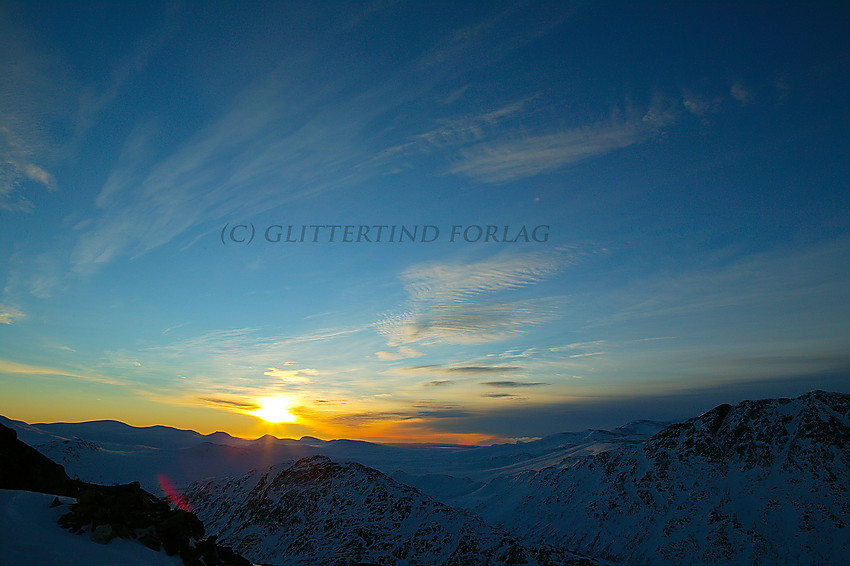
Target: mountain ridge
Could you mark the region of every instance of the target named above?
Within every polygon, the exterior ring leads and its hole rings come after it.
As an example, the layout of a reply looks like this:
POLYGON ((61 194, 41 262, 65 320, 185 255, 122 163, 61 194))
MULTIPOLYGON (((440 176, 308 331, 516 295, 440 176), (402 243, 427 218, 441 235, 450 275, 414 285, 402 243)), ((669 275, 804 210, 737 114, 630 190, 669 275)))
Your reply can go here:
POLYGON ((718 564, 730 561, 781 564, 838 564, 850 551, 844 518, 850 516, 850 453, 848 449, 850 395, 816 391, 795 399, 747 401, 734 406, 723 405, 682 423, 672 425, 643 443, 578 459, 568 459, 544 470, 497 478, 457 503, 528 541, 547 540, 589 554, 633 564, 718 564), (607 532, 622 533, 618 538, 599 536, 607 532))
POLYGON ((194 483, 184 495, 211 530, 216 530, 224 542, 252 560, 274 563, 277 556, 287 556, 287 564, 348 564, 366 562, 407 566, 437 564, 507 565, 511 564, 592 566, 598 562, 549 545, 529 546, 490 526, 471 514, 451 508, 373 469, 354 462, 337 463, 324 456, 311 456, 288 466, 275 466, 266 471, 255 471, 240 478, 194 483))
POLYGON ((155 479, 164 473, 178 489, 196 480, 188 492, 197 508, 236 547, 260 552, 251 558, 258 560, 286 551, 289 563, 309 564, 324 560, 397 563, 399 548, 405 564, 498 563, 508 559, 543 564, 582 559, 571 553, 634 565, 757 563, 786 564, 837 564, 850 554, 850 409, 849 394, 814 391, 796 398, 762 399, 721 405, 677 424, 638 420, 611 431, 593 430, 558 434, 524 443, 486 446, 380 445, 363 442, 265 439, 255 444, 224 445, 198 434, 199 442, 179 449, 127 444, 116 450, 82 438, 64 439, 36 426, 19 423, 19 429, 44 442, 38 447, 60 455, 69 472, 100 473, 121 484, 131 473, 155 479))

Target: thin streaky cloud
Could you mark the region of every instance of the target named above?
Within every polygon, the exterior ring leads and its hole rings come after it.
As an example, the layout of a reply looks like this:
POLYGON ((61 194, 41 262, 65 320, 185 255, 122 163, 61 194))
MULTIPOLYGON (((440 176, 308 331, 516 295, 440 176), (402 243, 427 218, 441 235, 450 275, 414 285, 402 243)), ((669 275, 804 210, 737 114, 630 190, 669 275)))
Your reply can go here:
POLYGON ((430 372, 436 370, 440 370, 441 366, 434 364, 429 364, 425 365, 409 366, 400 368, 399 369, 404 372, 430 372))
POLYGON ((339 329, 322 329, 307 333, 292 335, 264 334, 261 328, 245 328, 223 329, 208 332, 201 335, 162 345, 145 348, 141 351, 163 355, 183 355, 190 352, 207 355, 219 354, 262 353, 278 355, 278 352, 286 352, 288 347, 298 344, 329 341, 364 331, 362 327, 339 329))
POLYGON ((742 104, 748 104, 752 99, 752 95, 749 89, 746 88, 743 84, 739 83, 734 83, 730 88, 730 94, 734 99, 738 101, 742 104))
POLYGON ((468 418, 475 415, 476 413, 465 408, 459 407, 444 407, 446 408, 423 409, 414 414, 414 418, 421 419, 457 419, 468 418))
MULTIPOLYGON (((408 373, 448 373, 474 375, 484 375, 498 373, 508 373, 518 371, 522 369, 518 366, 475 365, 446 366, 446 365, 429 364, 429 365, 410 366, 399 368, 395 371, 400 371, 408 373)), ((450 383, 452 382, 444 380, 439 383, 450 383)))
POLYGON ((607 340, 595 340, 597 341, 582 342, 578 342, 549 348, 549 351, 554 352, 568 351, 577 349, 582 350, 590 349, 595 350, 607 343, 607 340))
POLYGON ((378 422, 391 421, 389 422, 409 420, 416 418, 414 414, 407 412, 400 411, 396 412, 389 412, 372 411, 368 412, 354 412, 335 415, 331 416, 328 420, 333 423, 351 426, 360 426, 378 422))
POLYGON ((520 137, 510 134, 498 139, 485 141, 462 150, 460 160, 449 170, 453 173, 474 178, 480 181, 497 184, 511 182, 559 170, 568 165, 646 141, 655 135, 660 128, 674 121, 674 113, 662 108, 652 108, 641 117, 624 119, 615 116, 609 120, 573 129, 520 137))
POLYGON ((272 367, 268 367, 263 375, 280 379, 285 382, 290 383, 297 383, 308 384, 313 382, 312 378, 319 375, 318 371, 314 369, 290 370, 284 370, 272 367))
POLYGON ((848 274, 847 251, 850 247, 850 237, 842 236, 835 240, 787 249, 774 249, 722 264, 708 264, 696 269, 680 273, 675 278, 649 279, 634 284, 626 291, 630 296, 632 305, 617 312, 588 323, 588 328, 618 324, 628 321, 663 317, 682 318, 725 309, 760 321, 766 316, 777 316, 779 312, 799 309, 808 315, 798 322, 810 325, 809 330, 824 328, 829 320, 840 319, 847 311, 848 300, 838 300, 848 295, 847 286, 842 284, 848 274), (765 316, 755 317, 743 313, 761 312, 765 316))
POLYGON ((21 311, 13 307, 4 305, 0 305, 0 324, 4 324, 11 325, 17 320, 21 319, 26 318, 26 315, 21 311))
MULTIPOLYGON (((300 92, 317 65, 326 58, 321 47, 290 54, 278 69, 245 88, 229 109, 212 124, 153 165, 138 166, 151 158, 150 133, 144 125, 130 136, 97 201, 103 214, 79 235, 72 257, 73 273, 88 274, 124 255, 140 255, 227 215, 251 216, 301 198, 374 177, 387 169, 385 156, 386 146, 372 134, 374 121, 383 119, 408 101, 420 98, 459 70, 460 61, 465 61, 471 44, 487 44, 486 55, 495 64, 503 55, 547 32, 565 17, 561 11, 554 17, 516 29, 510 22, 511 7, 485 21, 447 34, 445 40, 396 70, 383 82, 349 96, 351 78, 342 73, 337 81, 308 96, 292 97, 291 92, 300 92), (511 31, 496 43, 483 30, 495 27, 511 31), (323 104, 337 92, 346 92, 346 103, 323 104), (436 77, 423 82, 421 68, 428 67, 436 77), (415 75, 418 81, 402 80, 415 75)), ((170 37, 173 17, 167 16, 160 29, 142 42, 136 55, 114 76, 113 85, 86 113, 95 116, 106 101, 111 101, 131 71, 146 66, 149 56, 170 37)), ((369 13, 368 9, 337 29, 351 33, 369 13)), ((483 122, 498 120, 503 108, 484 117, 483 122)))
POLYGON ((382 361, 394 361, 411 358, 420 357, 424 354, 410 347, 402 345, 398 347, 396 351, 393 352, 389 351, 382 351, 376 352, 376 357, 382 361))
POLYGON ((542 253, 504 253, 488 259, 469 263, 454 263, 438 262, 418 265, 407 269, 400 275, 407 291, 413 301, 442 303, 466 300, 476 295, 512 289, 534 284, 554 275, 574 260, 565 251, 542 253))
POLYGON ((98 121, 101 114, 112 105, 131 78, 143 71, 151 59, 178 33, 180 25, 179 3, 168 3, 158 22, 139 39, 125 58, 111 69, 110 79, 106 88, 98 92, 87 91, 81 95, 74 132, 69 146, 79 146, 88 132, 98 121))
POLYGON ((448 308, 434 308, 422 311, 416 314, 388 318, 377 325, 378 331, 387 337, 391 346, 417 344, 426 345, 440 343, 463 344, 476 344, 505 339, 510 336, 527 332, 529 328, 558 317, 558 301, 548 299, 498 303, 468 303, 448 308))
MULTIPOLYGON (((229 109, 208 126, 150 166, 153 153, 150 127, 144 123, 132 133, 96 201, 103 214, 79 232, 71 258, 73 274, 88 275, 124 255, 139 256, 182 236, 197 242, 198 231, 225 217, 255 215, 304 197, 348 186, 383 174, 389 169, 385 149, 390 143, 373 134, 375 122, 394 114, 396 108, 437 88, 438 78, 421 81, 421 73, 413 73, 439 52, 438 60, 452 53, 465 57, 465 44, 474 36, 491 44, 488 55, 526 43, 557 24, 558 17, 511 32, 517 36, 492 43, 487 34, 450 33, 463 40, 439 46, 392 71, 386 81, 350 95, 352 78, 343 73, 319 92, 295 98, 290 94, 312 81, 306 80, 325 56, 320 47, 289 55, 279 68, 244 89, 229 109), (346 92, 345 103, 325 104, 337 92, 346 92), (417 75, 417 81, 400 80, 408 75, 417 75)), ((475 24, 474 29, 507 21, 507 10, 493 18, 494 24, 475 24)), ((483 120, 496 121, 503 110, 497 110, 483 120)), ((153 38, 147 51, 155 50, 162 40, 153 38)), ((443 69, 436 74, 445 78, 453 72, 443 69)), ((145 64, 147 56, 139 56, 136 66, 145 64)), ((348 24, 338 28, 355 34, 348 24)), ((355 23, 366 15, 353 17, 355 23)))
POLYGON ((556 318, 564 298, 554 297, 522 301, 481 301, 481 297, 532 285, 552 277, 574 260, 574 251, 565 248, 544 252, 523 253, 509 252, 476 262, 460 263, 434 262, 416 265, 405 270, 400 277, 410 298, 404 310, 385 314, 383 318, 372 326, 388 339, 388 345, 397 349, 395 353, 386 353, 378 358, 388 361, 405 357, 403 348, 411 348, 415 344, 425 345, 438 343, 473 344, 502 340, 512 335, 524 333, 530 328, 556 318))
POLYGON ((244 411, 251 411, 260 409, 261 407, 254 403, 242 402, 229 399, 205 397, 201 397, 200 400, 215 406, 221 406, 230 409, 234 409, 244 411))
POLYGON ((510 388, 529 387, 535 387, 549 384, 542 382, 528 382, 506 381, 490 381, 488 382, 482 382, 481 385, 496 387, 510 388))
POLYGON ((477 68, 484 68, 496 65, 507 56, 550 32, 570 18, 581 3, 561 3, 559 10, 547 13, 546 17, 536 18, 531 25, 516 25, 519 16, 527 7, 526 3, 521 2, 509 6, 478 22, 459 28, 452 29, 438 40, 430 52, 416 61, 416 70, 420 73, 432 72, 436 69, 448 69, 457 74, 467 72, 468 60, 471 53, 475 54, 477 68))
POLYGON ((179 329, 180 328, 190 323, 187 322, 179 324, 166 328, 162 331, 162 334, 165 335, 169 333, 173 330, 179 329))
POLYGON ((48 375, 64 377, 70 377, 93 382, 112 385, 126 385, 125 382, 112 378, 85 372, 77 371, 72 371, 51 367, 26 364, 0 359, 0 373, 4 373, 20 375, 48 375))
POLYGON ((461 366, 457 367, 449 367, 445 370, 450 373, 474 374, 504 373, 517 371, 521 369, 519 366, 461 366))
MULTIPOLYGON (((23 194, 32 186, 51 191, 56 191, 57 185, 54 176, 42 166, 33 162, 34 149, 22 139, 5 124, 0 124, 0 209, 9 212, 34 212, 35 204, 23 194)), ((0 108, 0 119, 4 122, 9 121, 0 108)))
POLYGON ((530 97, 522 100, 513 102, 496 109, 474 116, 455 119, 443 119, 441 125, 427 132, 415 135, 412 140, 400 146, 386 150, 388 154, 403 151, 414 150, 428 152, 469 145, 500 135, 505 128, 511 128, 510 121, 520 121, 525 116, 530 97))
POLYGON ((53 159, 64 141, 56 132, 73 125, 76 93, 63 64, 54 51, 46 49, 37 40, 38 35, 11 17, 0 7, 0 35, 3 39, 3 47, 0 55, 0 114, 0 211, 32 213, 36 208, 31 195, 43 190, 57 190, 56 180, 50 171, 53 159))
POLYGON ((132 156, 118 162, 97 200, 103 214, 95 223, 80 234, 72 259, 76 273, 86 273, 125 254, 137 255, 148 252, 201 225, 228 216, 248 216, 280 206, 294 199, 349 183, 353 177, 364 178, 365 172, 359 172, 359 165, 371 158, 364 147, 347 140, 362 139, 370 118, 358 109, 327 107, 305 123, 301 116, 307 114, 304 101, 286 100, 286 82, 275 84, 279 77, 272 76, 267 83, 248 87, 229 112, 159 162, 140 168, 136 163, 146 163, 150 133, 142 130, 127 141, 122 155, 132 156), (332 130, 346 135, 329 135, 332 130), (293 130, 292 123, 301 124, 293 130))

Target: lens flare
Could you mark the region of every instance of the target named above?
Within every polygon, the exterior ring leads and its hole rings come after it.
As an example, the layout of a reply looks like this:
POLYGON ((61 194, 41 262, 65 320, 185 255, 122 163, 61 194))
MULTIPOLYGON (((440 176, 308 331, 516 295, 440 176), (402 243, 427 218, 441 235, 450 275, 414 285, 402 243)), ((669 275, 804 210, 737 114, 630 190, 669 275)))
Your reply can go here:
POLYGON ((157 477, 162 490, 175 507, 184 511, 192 512, 191 506, 188 500, 180 493, 169 479, 168 477, 163 474, 158 474, 157 477))

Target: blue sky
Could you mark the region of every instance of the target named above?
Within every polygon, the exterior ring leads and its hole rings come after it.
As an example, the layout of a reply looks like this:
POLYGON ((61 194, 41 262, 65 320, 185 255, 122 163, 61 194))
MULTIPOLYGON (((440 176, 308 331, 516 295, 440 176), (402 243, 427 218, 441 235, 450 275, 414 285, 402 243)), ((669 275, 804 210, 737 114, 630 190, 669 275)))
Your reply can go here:
POLYGON ((818 388, 847 391, 850 314, 850 154, 850 46, 844 29, 850 10, 841 2, 727 5, 653 2, 312 3, 185 3, 4 2, 0 4, 0 369, 1 413, 26 421, 113 419, 237 434, 476 442, 536 436, 593 426, 616 426, 634 418, 678 419, 742 398, 788 396, 818 388), (251 414, 271 399, 291 421, 272 425, 251 414))

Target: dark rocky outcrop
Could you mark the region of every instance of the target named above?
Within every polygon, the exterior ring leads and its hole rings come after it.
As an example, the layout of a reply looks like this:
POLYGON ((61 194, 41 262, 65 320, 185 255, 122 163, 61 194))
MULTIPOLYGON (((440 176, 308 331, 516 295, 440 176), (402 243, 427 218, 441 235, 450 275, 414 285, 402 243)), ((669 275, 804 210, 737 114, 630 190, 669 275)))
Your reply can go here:
POLYGON ((193 513, 179 509, 173 509, 167 500, 160 499, 142 489, 137 481, 126 485, 106 486, 85 484, 81 487, 76 503, 70 504, 70 511, 60 517, 59 524, 78 534, 88 532, 93 541, 105 544, 115 537, 135 539, 154 550, 163 550, 170 555, 179 554, 186 566, 250 566, 250 562, 235 553, 228 547, 218 545, 215 537, 204 538, 205 530, 203 523, 193 513))
MULTIPOLYGON (((229 547, 218 545, 215 537, 204 538, 205 528, 200 519, 190 512, 172 508, 169 502, 141 489, 139 482, 114 486, 95 485, 71 479, 61 466, 18 439, 16 431, 0 424, 0 489, 23 490, 78 498, 69 505, 69 511, 59 518, 60 525, 76 533, 88 533, 92 541, 105 544, 114 538, 135 539, 154 550, 163 550, 170 555, 179 554, 186 566, 250 566, 251 562, 232 551, 229 547)), ((62 502, 56 497, 51 506, 62 506, 62 502)))
POLYGON ((17 438, 17 433, 12 429, 0 424, 0 489, 22 490, 75 497, 78 492, 78 487, 75 481, 68 476, 62 466, 54 462, 17 438))

